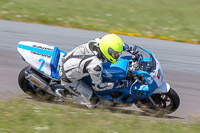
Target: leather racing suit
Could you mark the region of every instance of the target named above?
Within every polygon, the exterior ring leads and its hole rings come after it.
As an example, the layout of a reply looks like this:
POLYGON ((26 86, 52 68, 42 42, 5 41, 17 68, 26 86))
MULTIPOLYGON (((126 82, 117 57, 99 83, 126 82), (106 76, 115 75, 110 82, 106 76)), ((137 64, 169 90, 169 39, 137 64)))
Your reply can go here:
MULTIPOLYGON (((89 86, 88 86, 81 81, 82 78, 90 75, 90 76, 92 80, 92 86, 95 91, 101 91, 109 89, 113 89, 114 83, 104 83, 103 84, 101 75, 103 69, 102 65, 105 61, 106 59, 101 52, 99 48, 100 38, 96 38, 95 40, 92 40, 85 44, 83 44, 77 47, 70 52, 63 56, 62 60, 59 65, 59 76, 61 80, 61 85, 68 89, 69 88, 74 88, 78 89, 79 92, 82 93, 81 91, 84 87, 85 91, 92 91, 89 86)), ((127 44, 124 44, 124 50, 126 50, 128 46, 127 44)), ((88 100, 91 96, 88 95, 88 100)))

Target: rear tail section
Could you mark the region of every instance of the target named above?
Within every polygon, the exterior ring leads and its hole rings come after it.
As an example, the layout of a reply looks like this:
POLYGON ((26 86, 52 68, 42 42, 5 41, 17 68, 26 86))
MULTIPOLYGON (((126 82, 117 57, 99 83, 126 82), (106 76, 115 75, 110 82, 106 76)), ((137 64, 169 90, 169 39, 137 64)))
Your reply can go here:
POLYGON ((17 48, 18 51, 22 57, 30 66, 44 74, 53 78, 59 79, 58 72, 59 72, 58 67, 58 65, 63 55, 66 54, 66 53, 58 49, 58 47, 48 45, 34 42, 26 41, 22 41, 18 43, 18 47, 17 48))

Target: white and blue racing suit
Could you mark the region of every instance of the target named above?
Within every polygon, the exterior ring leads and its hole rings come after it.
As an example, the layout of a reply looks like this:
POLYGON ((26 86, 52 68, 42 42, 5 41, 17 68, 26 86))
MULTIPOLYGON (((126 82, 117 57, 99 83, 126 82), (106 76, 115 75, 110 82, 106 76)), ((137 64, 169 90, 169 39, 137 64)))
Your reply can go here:
MULTIPOLYGON (((86 88, 87 91, 90 87, 83 83, 81 80, 84 77, 89 76, 91 77, 93 89, 96 91, 101 91, 109 89, 113 89, 114 83, 103 83, 102 80, 102 76, 101 78, 103 68, 102 65, 105 61, 105 58, 99 50, 99 46, 100 38, 97 38, 97 39, 89 41, 88 43, 84 44, 81 45, 77 47, 70 52, 63 56, 61 63, 59 65, 59 76, 61 80, 61 85, 62 85, 66 88, 75 88, 79 90, 79 92, 82 88, 86 88)), ((126 44, 124 44, 124 50, 129 51, 129 46, 126 44)))

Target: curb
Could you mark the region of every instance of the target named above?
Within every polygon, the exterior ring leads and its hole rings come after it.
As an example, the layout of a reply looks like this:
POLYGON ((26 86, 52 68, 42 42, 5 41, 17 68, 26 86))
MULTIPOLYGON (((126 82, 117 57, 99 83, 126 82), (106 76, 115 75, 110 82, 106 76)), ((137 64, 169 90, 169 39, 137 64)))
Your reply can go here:
POLYGON ((182 40, 174 38, 164 36, 160 36, 148 35, 142 35, 138 33, 131 33, 116 31, 108 31, 111 33, 124 35, 131 36, 142 37, 149 38, 153 38, 162 40, 166 40, 170 41, 179 42, 189 43, 196 44, 200 44, 200 41, 186 40, 182 40))

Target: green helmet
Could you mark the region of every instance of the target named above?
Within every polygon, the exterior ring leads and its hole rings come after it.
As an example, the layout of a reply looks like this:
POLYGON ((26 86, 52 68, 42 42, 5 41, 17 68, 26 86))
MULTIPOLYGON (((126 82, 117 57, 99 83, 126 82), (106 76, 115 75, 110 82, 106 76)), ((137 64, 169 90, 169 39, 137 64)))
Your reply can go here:
POLYGON ((122 51, 123 51, 123 42, 120 37, 114 34, 108 34, 104 36, 103 36, 101 40, 100 39, 100 43, 99 47, 104 56, 108 59, 107 60, 111 62, 112 63, 116 63, 120 56, 122 51))

